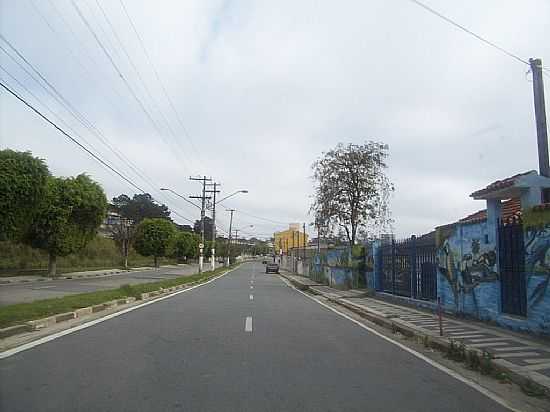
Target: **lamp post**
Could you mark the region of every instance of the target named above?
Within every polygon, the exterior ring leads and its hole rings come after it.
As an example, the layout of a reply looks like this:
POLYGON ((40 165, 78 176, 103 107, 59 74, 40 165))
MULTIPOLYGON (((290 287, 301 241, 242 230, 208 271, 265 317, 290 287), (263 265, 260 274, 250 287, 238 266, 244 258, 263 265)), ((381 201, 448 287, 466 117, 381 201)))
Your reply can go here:
MULTIPOLYGON (((216 205, 229 198, 237 194, 242 193, 248 193, 248 190, 240 190, 236 191, 225 197, 217 201, 215 197, 216 195, 216 188, 217 184, 214 182, 214 191, 213 189, 214 199, 212 205, 212 241, 211 260, 212 270, 215 270, 215 253, 216 231, 216 205)), ((231 238, 231 231, 230 236, 231 238)))

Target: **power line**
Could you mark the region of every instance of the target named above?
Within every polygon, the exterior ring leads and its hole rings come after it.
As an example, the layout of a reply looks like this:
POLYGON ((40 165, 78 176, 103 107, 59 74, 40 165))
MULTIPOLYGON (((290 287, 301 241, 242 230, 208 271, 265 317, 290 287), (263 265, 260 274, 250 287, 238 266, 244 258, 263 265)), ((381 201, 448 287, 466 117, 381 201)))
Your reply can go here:
MULTIPOLYGON (((0 33, 0 37, 43 81, 49 88, 47 88, 5 49, 0 44, 0 49, 48 94, 64 107, 66 111, 85 127, 88 131, 96 136, 112 152, 135 173, 146 182, 151 185, 150 181, 141 174, 137 169, 125 156, 110 145, 105 137, 98 128, 92 125, 90 121, 77 110, 42 74, 25 56, 3 36, 0 33)), ((83 140, 91 147, 94 146, 84 138, 76 133, 64 120, 57 115, 35 96, 32 96, 58 119, 75 134, 83 140)))
POLYGON ((164 138, 163 134, 160 130, 159 126, 135 92, 115 62, 113 58, 99 38, 89 22, 75 1, 71 0, 71 2, 81 20, 90 32, 98 45, 109 61, 113 68, 125 85, 132 96, 136 101, 141 109, 149 120, 157 133, 166 144, 170 146, 164 138))
POLYGON ((138 186, 133 182, 111 166, 106 162, 87 148, 76 139, 47 117, 41 112, 21 97, 5 84, 0 81, 0 85, 7 91, 24 104, 44 120, 56 129, 81 149, 83 150, 104 166, 115 173, 124 180, 138 190, 145 193, 145 191, 138 186))
POLYGON ((526 65, 530 65, 528 61, 509 51, 486 39, 470 30, 464 26, 447 17, 434 9, 421 2, 417 0, 408 0, 411 2, 431 13, 442 19, 447 22, 472 36, 484 43, 496 49, 514 59, 526 65))
MULTIPOLYGON (((3 36, 0 34, 1 37, 16 54, 48 85, 49 89, 46 87, 5 49, 0 44, 0 49, 13 61, 49 95, 60 104, 79 122, 91 133, 95 135, 101 142, 141 179, 153 188, 153 191, 158 191, 158 185, 154 183, 142 173, 137 168, 122 152, 111 145, 101 131, 89 121, 59 92, 25 56, 3 36)), ((17 81, 27 91, 74 134, 76 135, 88 145, 93 148, 93 145, 69 126, 64 120, 45 104, 41 101, 25 87, 21 83, 17 81)), ((7 70, 3 69, 9 76, 15 79, 7 70)))
POLYGON ((204 163, 203 163, 198 151, 195 146, 193 141, 186 128, 179 112, 176 108, 160 77, 155 65, 148 52, 146 48, 142 38, 139 33, 123 1, 124 0, 119 0, 122 8, 134 32, 145 55, 154 73, 157 80, 160 85, 164 95, 169 103, 171 108, 175 114, 176 118, 192 148, 197 156, 198 161, 205 167, 204 163))
POLYGON ((151 102, 153 107, 160 115, 165 124, 168 131, 172 138, 176 148, 179 150, 181 155, 190 163, 186 153, 181 146, 174 131, 171 126, 170 123, 160 107, 157 103, 150 90, 143 78, 140 71, 127 50, 110 19, 98 0, 95 0, 96 3, 115 38, 130 65, 137 76, 139 82, 151 102))
MULTIPOLYGON (((139 191, 143 193, 147 193, 143 189, 110 165, 93 152, 87 148, 74 137, 72 136, 28 102, 9 87, 4 82, 0 81, 0 86, 25 105, 41 118, 53 127, 67 138, 79 148, 85 152, 105 167, 117 175, 126 182, 139 191)), ((194 222, 193 221, 173 210, 172 211, 173 213, 190 222, 194 222)), ((151 195, 153 200, 155 200, 151 195)))
MULTIPOLYGON (((109 142, 107 138, 97 127, 92 125, 87 119, 87 124, 83 123, 84 126, 93 134, 120 160, 137 176, 145 182, 161 195, 161 197, 164 197, 162 193, 158 191, 158 184, 155 183, 143 173, 139 171, 138 167, 119 149, 114 145, 109 142)), ((55 4, 49 0, 49 3, 58 15, 62 22, 69 30, 75 39, 77 43, 80 43, 78 37, 71 26, 64 18, 62 14, 55 4)), ((34 9, 41 17, 50 29, 56 36, 60 37, 60 35, 34 3, 34 0, 29 0, 34 9)), ((91 81, 95 81, 92 76, 70 47, 67 47, 71 56, 81 67, 91 81)), ((98 65, 88 52, 84 49, 87 56, 93 64, 94 67, 98 67, 98 65)), ((118 97, 120 102, 123 98, 114 87, 112 89, 118 97)), ((106 101, 114 107, 115 106, 111 100, 106 97, 106 101)), ((99 82, 102 86, 104 82, 99 82)), ((14 60, 18 65, 20 64, 14 60)), ((35 78, 39 85, 41 85, 35 78)), ((59 117, 53 113, 57 118, 59 117)), ((85 139, 79 135, 83 140, 85 139)), ((9 57, 13 59, 11 55, 9 57)), ((82 123, 82 120, 78 119, 82 123)))
POLYGON ((253 218, 269 222, 275 224, 281 224, 286 225, 289 223, 287 222, 278 221, 262 217, 258 216, 252 214, 239 209, 238 212, 253 218))

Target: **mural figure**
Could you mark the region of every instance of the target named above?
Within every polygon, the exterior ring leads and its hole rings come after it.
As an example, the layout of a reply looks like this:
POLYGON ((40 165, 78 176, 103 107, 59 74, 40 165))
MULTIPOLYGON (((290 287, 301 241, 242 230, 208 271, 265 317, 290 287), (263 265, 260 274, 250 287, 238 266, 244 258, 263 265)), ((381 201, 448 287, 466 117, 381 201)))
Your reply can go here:
POLYGON ((473 300, 476 307, 477 307, 476 295, 472 292, 481 282, 491 282, 498 279, 498 275, 496 271, 496 252, 493 247, 482 249, 479 239, 472 239, 468 252, 461 255, 459 251, 453 250, 453 246, 449 239, 446 239, 438 252, 438 264, 439 270, 447 280, 453 293, 455 299, 455 303, 458 304, 458 297, 460 293, 472 293, 473 300))
POLYGON ((535 287, 528 298, 529 306, 532 307, 541 301, 546 294, 550 284, 550 227, 547 226, 541 229, 530 229, 526 231, 525 254, 525 270, 528 275, 528 282, 534 277, 542 277, 541 281, 535 287))

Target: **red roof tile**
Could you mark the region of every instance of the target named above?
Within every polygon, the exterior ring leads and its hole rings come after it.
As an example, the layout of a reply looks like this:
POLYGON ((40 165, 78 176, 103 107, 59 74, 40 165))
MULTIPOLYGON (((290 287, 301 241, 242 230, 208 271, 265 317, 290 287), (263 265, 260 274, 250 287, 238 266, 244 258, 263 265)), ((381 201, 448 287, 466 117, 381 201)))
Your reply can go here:
POLYGON ((484 188, 474 192, 469 196, 476 197, 498 190, 508 187, 513 186, 517 178, 533 173, 535 171, 527 171, 529 172, 520 173, 510 177, 500 180, 494 182, 490 184, 484 188))
MULTIPOLYGON (((502 202, 501 211, 501 219, 506 220, 513 218, 519 217, 521 214, 521 203, 519 198, 513 198, 506 201, 502 202)), ((488 210, 484 209, 479 211, 465 217, 459 220, 460 223, 472 223, 482 221, 487 218, 487 211, 488 210)), ((547 206, 550 207, 550 204, 547 206)))

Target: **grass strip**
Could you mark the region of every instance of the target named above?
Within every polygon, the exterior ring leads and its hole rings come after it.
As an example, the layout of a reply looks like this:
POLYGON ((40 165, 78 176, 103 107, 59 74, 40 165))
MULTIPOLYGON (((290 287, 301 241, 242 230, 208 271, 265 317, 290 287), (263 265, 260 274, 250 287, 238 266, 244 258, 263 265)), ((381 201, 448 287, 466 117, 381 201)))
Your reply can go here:
POLYGON ((194 282, 203 281, 218 275, 238 265, 230 265, 232 266, 218 268, 213 271, 154 282, 131 285, 123 285, 117 289, 113 289, 79 294, 64 296, 64 297, 39 300, 33 302, 16 304, 0 307, 0 328, 4 328, 32 320, 48 317, 57 314, 73 311, 80 308, 101 304, 112 300, 130 297, 141 298, 141 294, 180 285, 188 284, 194 282))

